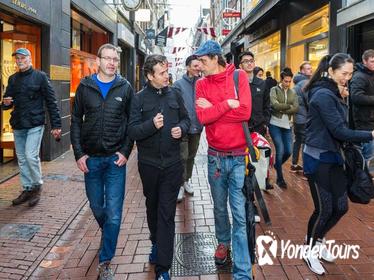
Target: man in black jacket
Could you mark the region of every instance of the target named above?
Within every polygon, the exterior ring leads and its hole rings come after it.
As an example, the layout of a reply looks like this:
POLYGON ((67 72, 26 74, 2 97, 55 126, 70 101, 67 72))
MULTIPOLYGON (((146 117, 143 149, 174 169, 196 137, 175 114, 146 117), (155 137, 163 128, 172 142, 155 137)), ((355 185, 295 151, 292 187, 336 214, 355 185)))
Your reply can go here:
POLYGON ((44 131, 45 117, 44 103, 46 104, 49 114, 53 137, 58 141, 61 136, 61 121, 53 88, 50 84, 46 74, 40 71, 33 69, 30 50, 23 48, 19 48, 12 54, 20 71, 9 77, 8 85, 3 98, 2 108, 6 110, 13 108, 13 112, 11 114, 10 123, 14 131, 14 138, 17 157, 20 170, 20 180, 23 187, 23 191, 17 198, 12 201, 12 205, 18 205, 28 201, 28 206, 35 206, 40 200, 42 181, 41 165, 39 156, 41 143, 44 131))
MULTIPOLYGON (((354 74, 350 84, 350 98, 352 105, 352 113, 354 129, 361 130, 374 130, 374 49, 369 49, 364 52, 362 56, 362 63, 357 63, 356 66, 357 70, 354 74)), ((370 141, 370 142, 361 144, 364 158, 368 161, 374 157, 374 141, 370 141)))
MULTIPOLYGON (((271 115, 270 110, 270 94, 269 89, 264 80, 257 77, 252 73, 255 67, 255 62, 254 55, 251 51, 247 51, 239 54, 240 68, 242 69, 247 73, 252 95, 252 112, 249 124, 250 131, 259 132, 262 136, 266 136, 271 115)), ((273 189, 273 188, 269 181, 269 178, 266 178, 266 190, 273 189)), ((256 217, 257 221, 260 217, 256 217)))
POLYGON ((114 279, 113 273, 110 267, 110 261, 114 257, 122 218, 122 212, 125 189, 126 164, 132 149, 133 143, 127 135, 127 126, 133 91, 128 81, 116 74, 119 63, 118 49, 114 45, 104 44, 98 50, 97 61, 99 73, 82 79, 76 92, 72 114, 71 127, 71 140, 78 168, 84 173, 86 192, 92 212, 102 231, 101 246, 99 256, 99 279, 104 280, 114 279))
POLYGON ((181 162, 180 147, 181 138, 189 132, 190 120, 179 91, 173 87, 169 87, 168 72, 168 63, 166 57, 161 55, 151 55, 146 58, 144 65, 144 74, 148 81, 144 89, 135 95, 132 105, 129 126, 129 136, 136 141, 138 150, 138 167, 143 186, 143 192, 146 198, 146 205, 147 219, 152 247, 149 261, 156 264, 156 279, 166 280, 170 279, 168 271, 171 266, 173 255, 173 249, 175 230, 175 224, 174 220, 176 210, 177 196, 182 180, 183 167, 181 162))

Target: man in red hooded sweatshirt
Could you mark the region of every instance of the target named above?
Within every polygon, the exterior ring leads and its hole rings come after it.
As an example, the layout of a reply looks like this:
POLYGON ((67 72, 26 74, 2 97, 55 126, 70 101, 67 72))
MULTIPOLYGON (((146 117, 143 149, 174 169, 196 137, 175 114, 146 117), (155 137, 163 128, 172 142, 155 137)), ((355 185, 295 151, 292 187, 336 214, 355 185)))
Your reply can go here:
POLYGON ((232 243, 233 259, 233 276, 234 280, 252 279, 252 270, 249 252, 246 228, 245 197, 242 191, 245 174, 245 157, 246 141, 241 122, 248 122, 251 114, 251 94, 247 77, 245 71, 239 70, 239 93, 235 91, 234 76, 235 66, 226 63, 222 55, 222 50, 217 42, 209 40, 202 45, 195 53, 201 62, 202 71, 205 77, 196 82, 196 110, 199 121, 205 126, 207 139, 209 147, 208 152, 208 178, 214 204, 215 232, 218 244, 215 254, 215 262, 220 265, 225 263, 232 243), (227 206, 228 197, 233 218, 232 235, 227 206))

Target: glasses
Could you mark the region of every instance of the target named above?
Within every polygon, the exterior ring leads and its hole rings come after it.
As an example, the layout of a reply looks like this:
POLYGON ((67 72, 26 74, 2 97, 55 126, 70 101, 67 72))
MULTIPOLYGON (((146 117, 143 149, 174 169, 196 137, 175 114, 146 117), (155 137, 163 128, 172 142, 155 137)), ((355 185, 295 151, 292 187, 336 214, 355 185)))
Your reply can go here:
POLYGON ((252 64, 256 61, 252 59, 253 60, 245 60, 241 61, 241 64, 252 64))
POLYGON ((99 57, 102 59, 108 62, 112 62, 111 61, 114 63, 118 63, 120 61, 119 58, 113 57, 99 57))

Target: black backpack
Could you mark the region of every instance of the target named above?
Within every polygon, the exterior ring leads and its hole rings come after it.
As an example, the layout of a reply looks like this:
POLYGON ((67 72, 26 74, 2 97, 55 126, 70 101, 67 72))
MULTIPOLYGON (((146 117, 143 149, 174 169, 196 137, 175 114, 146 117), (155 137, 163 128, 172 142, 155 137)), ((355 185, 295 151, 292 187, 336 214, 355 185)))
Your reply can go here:
POLYGON ((374 186, 373 182, 372 177, 369 172, 367 167, 366 162, 359 148, 351 144, 345 144, 342 149, 344 154, 346 175, 348 180, 348 196, 351 201, 355 203, 368 204, 373 197, 374 199, 374 186))

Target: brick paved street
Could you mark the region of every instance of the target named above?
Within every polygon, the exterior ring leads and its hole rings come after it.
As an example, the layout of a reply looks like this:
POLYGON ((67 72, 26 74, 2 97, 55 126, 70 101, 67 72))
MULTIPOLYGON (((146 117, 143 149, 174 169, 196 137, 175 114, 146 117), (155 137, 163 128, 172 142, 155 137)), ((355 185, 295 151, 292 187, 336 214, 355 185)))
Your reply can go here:
MULTIPOLYGON (((32 210, 26 206, 10 207, 10 200, 18 194, 18 176, 0 185, 0 279, 96 279, 97 253, 100 240, 100 232, 92 216, 85 197, 82 174, 76 169, 71 152, 53 162, 43 164, 45 180, 43 197, 40 204, 32 210)), ((113 264, 117 279, 135 280, 154 279, 153 267, 148 264, 148 255, 150 247, 141 182, 137 172, 136 155, 135 150, 129 161, 125 203, 122 227, 113 264)), ((361 246, 359 259, 338 260, 335 264, 325 265, 328 274, 320 279, 374 279, 374 202, 369 205, 350 205, 350 210, 335 229, 329 234, 328 238, 337 240, 339 244, 357 244, 361 246)), ((268 194, 264 195, 268 205, 273 223, 271 227, 260 224, 257 228, 257 233, 261 234, 268 230, 273 231, 277 239, 289 239, 294 243, 301 244, 305 235, 307 221, 312 209, 312 203, 306 182, 299 176, 286 171, 286 180, 290 183, 287 191, 276 188, 268 194)), ((194 171, 193 182, 196 194, 192 197, 187 197, 177 208, 176 224, 177 234, 188 233, 205 233, 211 235, 214 231, 214 224, 211 198, 206 177, 206 145, 204 141, 199 150, 194 171)), ((256 267, 256 279, 318 279, 309 270, 302 260, 294 260, 277 258, 272 266, 256 267)), ((185 280, 232 279, 229 273, 196 276, 174 277, 172 279, 185 280)), ((186 253, 193 248, 182 248, 186 253)))

